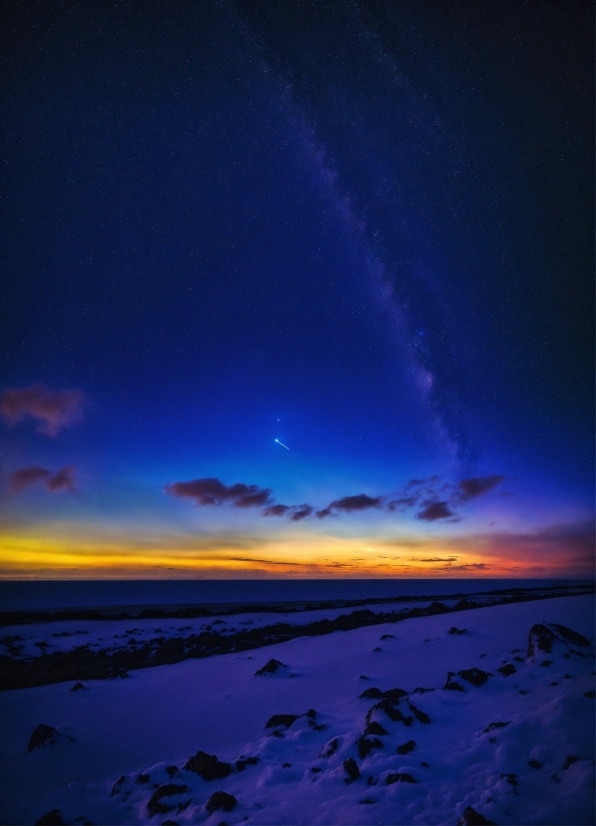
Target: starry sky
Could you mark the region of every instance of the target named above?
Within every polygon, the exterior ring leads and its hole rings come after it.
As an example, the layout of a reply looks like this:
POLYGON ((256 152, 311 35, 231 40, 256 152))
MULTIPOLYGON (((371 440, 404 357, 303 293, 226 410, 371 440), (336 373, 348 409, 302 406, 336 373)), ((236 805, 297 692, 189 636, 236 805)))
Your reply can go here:
POLYGON ((593 214, 592 3, 453 0, 284 0, 10 1, 3 5, 3 254, 0 409, 1 577, 34 577, 585 577, 594 572, 593 214))

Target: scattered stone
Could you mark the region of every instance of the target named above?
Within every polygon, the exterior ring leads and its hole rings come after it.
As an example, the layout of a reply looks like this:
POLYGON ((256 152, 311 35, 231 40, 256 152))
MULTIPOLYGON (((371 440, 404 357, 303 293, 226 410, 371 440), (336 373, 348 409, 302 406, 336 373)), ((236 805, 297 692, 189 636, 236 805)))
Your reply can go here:
POLYGON ((380 639, 383 640, 389 639, 393 639, 396 637, 392 634, 383 634, 380 639))
POLYGON ((322 769, 318 767, 311 767, 311 772, 314 773, 321 773, 322 771, 322 769))
POLYGON ((590 691, 585 692, 583 696, 587 698, 595 698, 596 696, 596 694, 594 690, 590 690, 590 691))
POLYGON ((284 736, 280 731, 276 730, 275 730, 268 735, 270 737, 283 738, 284 736))
POLYGON ((515 656, 514 655, 513 660, 519 663, 523 663, 524 661, 525 660, 521 657, 519 656, 515 656))
POLYGON ((418 687, 414 689, 413 694, 421 694, 425 693, 432 692, 436 689, 432 688, 428 688, 418 687))
POLYGON ((216 791, 211 796, 207 802, 206 805, 207 810, 212 813, 219 809, 226 811, 231 811, 237 804, 237 800, 234 796, 222 791, 216 791))
POLYGON ((460 635, 469 633, 467 629, 459 629, 453 626, 449 629, 448 634, 453 635, 460 635))
POLYGON ((464 688, 458 683, 451 679, 456 674, 453 672, 448 672, 447 680, 444 686, 443 685, 443 690, 454 690, 463 692, 464 688))
POLYGON ((373 649, 373 653, 382 651, 382 648, 378 646, 373 649))
POLYGON ((252 757, 241 758, 236 761, 235 768, 237 772, 244 771, 247 765, 256 765, 259 761, 259 757, 252 757))
POLYGON ((370 798, 366 798, 364 799, 359 801, 360 804, 375 804, 373 803, 377 802, 370 798))
POLYGON ((484 729, 483 733, 489 733, 501 728, 508 726, 510 722, 497 721, 491 723, 484 729))
POLYGON ((571 765, 577 762, 580 759, 572 755, 568 755, 563 766, 563 770, 567 770, 571 765))
POLYGON ((386 691, 382 694, 383 698, 392 702, 398 701, 400 699, 407 696, 409 692, 407 692, 402 689, 398 688, 394 688, 386 691))
POLYGON ((357 765, 354 759, 350 757, 343 761, 343 766, 345 771, 348 776, 346 782, 350 783, 360 778, 360 773, 357 765))
POLYGON ((414 784, 418 782, 410 775, 411 774, 398 772, 389 774, 385 779, 386 785, 394 784, 400 782, 405 782, 414 784))
POLYGON ((426 712, 419 710, 413 703, 408 703, 410 709, 415 716, 418 721, 425 724, 430 724, 431 720, 429 716, 426 712))
POLYGON ((457 826, 494 826, 494 822, 487 819, 471 807, 467 806, 458 822, 457 826))
POLYGON ((394 722, 402 722, 407 726, 411 726, 413 722, 413 717, 403 714, 401 710, 398 708, 399 700, 397 703, 393 703, 384 698, 381 701, 371 708, 367 714, 367 723, 370 722, 370 717, 373 711, 377 709, 384 711, 387 716, 394 722))
POLYGON ((195 755, 188 760, 184 767, 187 770, 194 772, 208 781, 224 778, 231 772, 232 768, 231 764, 219 761, 216 755, 210 755, 200 750, 195 755))
POLYGON ((66 821, 62 817, 59 809, 53 809, 46 813, 35 822, 35 826, 66 826, 66 821))
POLYGON ((120 791, 121 787, 126 781, 128 777, 122 774, 115 783, 111 791, 110 796, 114 796, 116 794, 120 791))
POLYGON ((271 716, 266 724, 266 728, 276 727, 282 725, 288 728, 299 718, 299 715, 287 714, 279 714, 271 716))
POLYGON ((382 725, 375 721, 371 721, 368 725, 364 733, 366 735, 388 735, 388 732, 382 725))
POLYGON ((365 690, 360 696, 360 698, 365 699, 379 699, 383 696, 383 692, 379 689, 375 687, 372 687, 365 690))
POLYGON ((31 734, 28 747, 28 752, 32 751, 35 748, 43 746, 47 744, 51 745, 55 743, 60 736, 58 730, 54 727, 43 724, 39 724, 31 734))
POLYGON ((516 673, 516 668, 511 664, 507 664, 503 666, 496 669, 501 674, 506 677, 516 673))
POLYGON ((516 787, 518 786, 518 779, 516 774, 514 773, 508 773, 504 774, 499 775, 508 781, 509 784, 516 787))
POLYGON ((401 755, 405 755, 415 750, 416 744, 414 740, 410 740, 405 743, 397 747, 397 754, 401 755))
POLYGON ((307 711, 305 716, 313 720, 315 719, 317 713, 316 710, 311 708, 307 711))
POLYGON ((550 660, 547 659, 542 662, 539 664, 543 667, 547 667, 550 666, 553 662, 554 661, 550 660))
POLYGON ((170 819, 165 821, 162 824, 162 826, 178 826, 177 822, 170 819))
POLYGON ((179 770, 177 766, 173 765, 168 765, 165 770, 166 772, 169 776, 171 778, 179 774, 179 770))
POLYGON ((533 768, 538 770, 542 768, 544 764, 540 763, 537 759, 531 759, 528 761, 528 765, 533 768))
POLYGON ((321 752, 320 757, 328 757, 333 755, 337 751, 338 745, 338 740, 339 739, 335 738, 326 745, 321 752))
POLYGON ((291 764, 287 762, 285 762, 282 764, 282 768, 290 768, 291 766, 291 764))
POLYGON ((369 680, 370 678, 366 676, 362 675, 361 676, 360 674, 359 679, 365 680, 369 680))
POLYGON ((150 782, 150 774, 146 774, 140 773, 137 778, 137 783, 140 784, 145 784, 149 782, 150 782))
POLYGON ((281 668, 288 668, 285 664, 278 660, 272 658, 261 668, 256 671, 255 675, 261 676, 267 674, 272 674, 276 672, 281 668))
POLYGON ((178 785, 170 783, 159 787, 155 791, 148 802, 147 809, 151 817, 171 811, 175 805, 167 805, 161 802, 164 797, 169 797, 174 795, 181 794, 188 791, 187 785, 178 785))
POLYGON ((429 765, 427 762, 423 761, 421 762, 421 766, 426 767, 427 767, 428 769, 429 765))
POLYGON ((458 671, 458 675, 471 684, 477 687, 479 687, 487 681, 490 675, 481 669, 474 667, 458 671))
POLYGON ((356 744, 358 748, 359 755, 361 759, 365 758, 374 748, 383 748, 384 744, 376 737, 371 739, 361 735, 356 744))
POLYGON ((87 690, 86 686, 81 682, 77 682, 75 685, 74 684, 70 690, 72 692, 73 692, 81 690, 87 690))

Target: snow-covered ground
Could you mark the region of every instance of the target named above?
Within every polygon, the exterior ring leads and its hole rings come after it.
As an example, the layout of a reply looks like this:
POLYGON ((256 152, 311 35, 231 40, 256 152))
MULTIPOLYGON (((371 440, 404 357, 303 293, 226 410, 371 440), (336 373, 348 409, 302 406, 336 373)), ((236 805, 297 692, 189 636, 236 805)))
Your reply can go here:
MULTIPOLYGON (((127 679, 92 681, 76 692, 68 682, 0 693, 1 822, 28 825, 55 808, 54 822, 109 824, 127 823, 290 824, 456 824, 467 805, 497 824, 589 824, 594 823, 594 649, 563 638, 552 624, 560 623, 594 641, 594 596, 582 596, 490 607, 313 637, 302 637, 264 648, 132 671, 127 679), (184 765, 200 750, 231 766, 214 771, 224 776, 209 781, 184 765), (556 637, 551 650, 527 657, 529 630, 544 622, 556 637), (403 690, 408 695, 385 702, 359 696, 370 688, 403 690), (40 722, 59 732, 28 752, 29 737, 40 722), (234 797, 233 809, 209 811, 207 803, 218 790, 234 797), (456 672, 476 668, 491 674, 477 687, 456 672), (272 657, 286 664, 272 674, 254 675, 272 657), (266 725, 274 714, 301 715, 289 725, 266 725), (447 690, 448 672, 456 673, 448 680, 464 690, 447 690), (236 762, 243 757, 258 758, 242 767, 236 762), (468 633, 448 633, 453 626, 468 633), (369 723, 372 732, 360 741, 369 723)), ((87 630, 98 640, 96 628, 47 625, 43 639, 84 641, 85 635, 51 638, 47 634, 87 630)), ((175 630, 190 624, 195 631, 214 621, 165 622, 175 630)), ((226 618, 230 628, 261 617, 253 614, 226 618)), ((124 631, 146 624, 152 634, 159 621, 129 622, 124 631)), ((31 646, 38 629, 21 627, 31 646)), ((124 632, 108 622, 110 636, 124 632)), ((210 806, 233 801, 216 797, 210 806)))

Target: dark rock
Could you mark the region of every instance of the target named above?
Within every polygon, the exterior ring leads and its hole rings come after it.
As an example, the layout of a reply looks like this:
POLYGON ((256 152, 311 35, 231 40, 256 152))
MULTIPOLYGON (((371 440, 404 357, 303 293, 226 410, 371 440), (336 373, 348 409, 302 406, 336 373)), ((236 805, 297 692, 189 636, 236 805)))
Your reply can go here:
POLYGON ((311 767, 311 773, 321 773, 322 771, 322 769, 318 767, 311 767))
POLYGON ((283 738, 284 736, 282 733, 276 730, 275 730, 268 735, 270 737, 283 738))
POLYGON ((175 806, 162 803, 163 798, 172 796, 177 794, 181 794, 188 791, 187 785, 178 785, 170 783, 159 787, 155 791, 148 802, 147 809, 151 817, 171 811, 175 806))
POLYGON ((264 666, 256 671, 254 675, 259 675, 272 674, 276 672, 281 668, 286 668, 287 666, 279 660, 274 659, 270 659, 264 666))
POLYGON ((137 783, 140 784, 145 784, 149 782, 150 782, 150 774, 146 774, 140 773, 137 778, 137 783))
POLYGON ((518 785, 518 779, 516 774, 514 773, 508 773, 504 774, 501 774, 501 777, 507 780, 510 785, 517 787, 518 785))
POLYGON ((457 826, 494 826, 494 822, 489 820, 469 806, 467 806, 458 822, 457 826))
POLYGON ((279 714, 271 716, 266 724, 266 728, 275 727, 282 725, 288 728, 299 718, 299 715, 287 714, 279 714))
POLYGON ((321 757, 328 757, 332 755, 337 751, 338 745, 338 740, 339 739, 335 738, 326 745, 321 752, 321 757))
POLYGON ((360 778, 360 774, 358 766, 353 758, 347 758, 343 763, 344 770, 348 776, 348 780, 345 782, 352 782, 360 778))
POLYGON ((177 822, 170 819, 169 820, 163 821, 162 826, 178 826, 177 822))
POLYGON ((436 689, 432 688, 428 688, 418 687, 414 689, 413 694, 421 694, 425 693, 432 692, 436 689))
POLYGON ((317 713, 316 710, 311 708, 307 711, 305 716, 313 720, 315 719, 317 713))
POLYGON ((379 699, 383 696, 383 692, 379 689, 375 687, 372 687, 365 690, 360 696, 360 698, 365 699, 379 699))
POLYGON ((211 796, 207 802, 206 805, 207 810, 211 813, 219 809, 226 811, 231 811, 237 804, 237 800, 234 796, 222 791, 216 791, 211 796))
POLYGON ((528 765, 533 768, 538 770, 542 768, 543 764, 539 761, 535 759, 532 759, 528 761, 528 765))
POLYGON ((365 758, 374 748, 383 748, 384 746, 382 742, 377 737, 371 739, 361 735, 356 744, 358 748, 359 755, 361 759, 365 758))
POLYGON ((231 764, 222 762, 217 759, 216 755, 210 755, 200 750, 195 755, 188 760, 184 767, 187 770, 192 771, 209 781, 226 777, 232 770, 231 764))
POLYGON ((386 691, 382 694, 383 698, 392 702, 398 701, 400 699, 407 696, 408 692, 407 692, 402 689, 398 688, 394 688, 386 691))
POLYGON ((74 684, 70 690, 72 692, 73 692, 81 690, 87 690, 85 685, 81 682, 77 682, 75 685, 74 684))
POLYGON ((511 664, 507 664, 503 666, 498 668, 497 667, 497 671, 506 677, 512 675, 516 673, 516 668, 511 664))
POLYGON ((542 662, 539 664, 543 667, 547 667, 550 666, 553 662, 554 661, 550 660, 547 659, 542 662))
POLYGON ((577 645, 581 647, 591 647, 591 644, 587 638, 577 632, 562 625, 555 623, 553 625, 559 636, 565 641, 573 645, 577 645))
POLYGON ((282 764, 282 768, 290 768, 291 766, 291 764, 287 762, 286 762, 282 764))
POLYGON ((111 791, 110 796, 113 796, 119 792, 121 787, 126 781, 128 777, 122 774, 114 784, 111 791))
POLYGON ((388 735, 388 731, 381 725, 375 721, 371 721, 368 725, 364 733, 366 735, 388 735))
POLYGON ((418 782, 408 773, 402 773, 398 772, 387 775, 386 780, 385 778, 386 785, 394 784, 399 782, 416 783, 418 782))
POLYGON ((429 765, 427 762, 423 761, 421 762, 421 766, 426 767, 427 767, 428 769, 429 765))
POLYGON ((448 632, 451 635, 461 635, 469 633, 467 629, 459 629, 455 627, 451 627, 448 632))
POLYGON ((382 651, 382 648, 378 646, 373 649, 373 653, 377 652, 382 651))
POLYGON ((596 694, 594 690, 589 691, 585 692, 583 696, 587 698, 595 698, 596 696, 596 694))
POLYGON ((525 660, 521 657, 519 656, 515 656, 514 655, 513 660, 519 663, 523 663, 524 661, 525 660))
POLYGON ((412 712, 418 721, 425 724, 430 724, 431 720, 429 716, 426 712, 420 710, 413 704, 409 702, 409 708, 412 712))
POLYGON ((467 600, 463 599, 458 601, 454 607, 454 610, 465 610, 477 607, 477 603, 467 600))
POLYGON ((449 608, 444 604, 437 601, 433 601, 426 611, 426 613, 431 614, 440 614, 449 612, 449 608))
POLYGON ((501 728, 507 727, 510 723, 501 721, 491 722, 484 730, 483 733, 489 733, 501 728))
POLYGON ((405 743, 397 747, 397 754, 401 755, 405 755, 415 750, 416 744, 414 740, 410 740, 405 743))
POLYGON ((380 702, 375 705, 369 712, 367 716, 367 722, 369 721, 370 715, 375 709, 383 710, 387 716, 394 722, 403 722, 407 727, 413 724, 413 717, 403 714, 401 710, 398 708, 398 704, 393 703, 384 698, 380 702))
POLYGON ((452 677, 455 676, 454 672, 448 672, 447 680, 444 686, 443 685, 443 690, 454 690, 463 692, 464 688, 458 683, 452 680, 452 677))
POLYGON ((567 770, 570 766, 576 762, 578 762, 579 758, 575 757, 576 756, 568 755, 563 766, 563 770, 567 770))
POLYGON ((392 634, 383 634, 380 639, 383 640, 389 639, 393 639, 396 637, 392 634))
POLYGON ((235 767, 236 771, 244 771, 247 765, 254 765, 258 763, 259 757, 248 757, 246 758, 241 758, 236 762, 235 767))
POLYGON ((375 804, 373 803, 377 802, 370 798, 366 798, 364 799, 359 801, 360 804, 375 804))
POLYGON ((168 765, 165 770, 166 772, 169 776, 171 778, 179 774, 179 770, 177 766, 173 765, 168 765))
POLYGON ((39 724, 31 734, 28 747, 29 752, 35 748, 43 746, 47 744, 51 745, 55 743, 60 736, 59 733, 55 727, 43 724, 39 724))
POLYGON ((471 684, 478 687, 486 683, 490 675, 486 672, 480 669, 474 667, 470 669, 465 669, 458 672, 458 675, 471 684))
POLYGON ((53 809, 46 813, 35 822, 35 826, 65 826, 66 822, 62 817, 59 809, 53 809))
POLYGON ((535 656, 540 652, 546 653, 550 653, 556 638, 552 630, 543 624, 535 624, 530 628, 527 655, 529 657, 535 656))

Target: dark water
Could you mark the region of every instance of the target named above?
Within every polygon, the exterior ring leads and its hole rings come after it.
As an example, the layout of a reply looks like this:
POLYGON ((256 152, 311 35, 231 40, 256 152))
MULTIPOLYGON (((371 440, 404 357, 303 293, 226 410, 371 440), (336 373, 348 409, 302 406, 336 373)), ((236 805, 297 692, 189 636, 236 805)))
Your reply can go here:
POLYGON ((580 580, 512 579, 469 579, 429 580, 418 579, 374 580, 230 580, 90 581, 28 581, 0 582, 0 610, 27 610, 66 607, 130 605, 152 605, 202 603, 238 603, 375 598, 402 596, 442 595, 474 592, 516 587, 540 587, 569 584, 580 584, 580 580))

